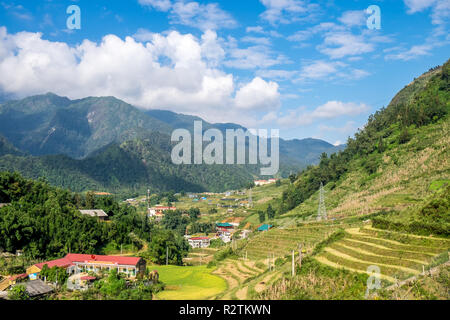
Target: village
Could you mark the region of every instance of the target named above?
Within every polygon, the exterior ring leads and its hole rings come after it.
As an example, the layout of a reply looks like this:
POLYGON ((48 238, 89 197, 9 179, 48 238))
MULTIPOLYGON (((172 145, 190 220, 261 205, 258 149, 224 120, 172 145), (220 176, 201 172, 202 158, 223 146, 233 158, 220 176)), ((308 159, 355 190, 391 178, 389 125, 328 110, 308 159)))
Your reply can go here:
MULTIPOLYGON (((44 261, 27 266, 24 273, 9 275, 0 280, 0 299, 7 299, 9 291, 20 285, 25 286, 29 298, 42 299, 64 286, 68 292, 85 291, 92 287, 94 282, 106 276, 110 271, 114 270, 130 284, 134 283, 137 279, 147 279, 148 283, 159 283, 159 274, 157 270, 151 270, 152 265, 148 265, 146 260, 141 257, 127 253, 123 255, 121 251, 119 255, 105 255, 69 253, 59 259, 44 261), (65 273, 64 277, 48 277, 49 270, 65 273)), ((183 195, 177 194, 178 199, 177 204, 150 206, 149 196, 138 199, 128 199, 123 201, 129 205, 140 207, 146 206, 145 213, 149 220, 157 224, 163 220, 164 216, 178 210, 185 212, 189 208, 193 206, 200 208, 200 220, 214 224, 214 232, 189 234, 188 227, 184 236, 192 251, 194 257, 200 255, 196 250, 208 249, 213 245, 219 248, 236 241, 246 239, 254 232, 262 232, 270 230, 273 226, 269 224, 247 221, 253 206, 252 193, 250 189, 245 191, 230 191, 222 193, 191 193, 183 195)), ((98 219, 100 221, 107 223, 109 219, 108 215, 104 210, 98 209, 79 210, 80 214, 98 219)), ((254 181, 254 186, 265 186, 277 183, 276 179, 254 181)), ((3 258, 20 258, 23 253, 18 250, 15 254, 7 253, 0 253, 3 258)), ((189 254, 183 261, 185 265, 196 265, 195 259, 189 254)), ((109 196, 109 193, 96 192, 95 196, 109 196)), ((204 259, 205 264, 211 260, 204 259)), ((201 257, 200 264, 204 261, 201 257)), ((184 217, 188 213, 183 213, 184 217)), ((9 204, 0 204, 4 206, 9 204)))

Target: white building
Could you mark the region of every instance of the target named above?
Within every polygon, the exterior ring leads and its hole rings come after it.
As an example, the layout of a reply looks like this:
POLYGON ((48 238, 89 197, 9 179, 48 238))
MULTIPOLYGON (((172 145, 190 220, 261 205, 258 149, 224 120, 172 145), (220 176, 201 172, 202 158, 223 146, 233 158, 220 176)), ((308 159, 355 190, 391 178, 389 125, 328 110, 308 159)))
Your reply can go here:
POLYGON ((206 248, 210 246, 210 238, 208 237, 193 237, 188 240, 189 244, 192 248, 206 248))

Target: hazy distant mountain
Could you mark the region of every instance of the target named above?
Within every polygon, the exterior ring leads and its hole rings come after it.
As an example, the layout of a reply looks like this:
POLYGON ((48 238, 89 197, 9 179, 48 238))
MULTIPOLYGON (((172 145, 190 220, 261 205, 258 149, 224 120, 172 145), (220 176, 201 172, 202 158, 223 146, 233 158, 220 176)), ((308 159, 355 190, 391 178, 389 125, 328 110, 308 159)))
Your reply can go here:
MULTIPOLYGON (((54 184, 81 191, 86 189, 133 190, 143 190, 149 186, 154 186, 161 190, 208 190, 219 191, 243 186, 259 174, 258 166, 177 166, 172 164, 170 157, 171 148, 170 135, 174 129, 185 128, 192 131, 194 120, 203 120, 198 117, 160 110, 143 111, 113 97, 89 98, 74 100, 48 93, 2 104, 0 108, 0 133, 6 137, 0 140, 0 170, 16 170, 28 177, 35 178, 44 175, 54 184)), ((332 153, 342 148, 317 139, 289 140, 280 139, 280 173, 284 176, 316 162, 322 152, 332 153)), ((213 124, 203 121, 203 129, 216 128, 220 130, 244 128, 236 124, 213 124)))
POLYGON ((0 106, 0 132, 16 147, 33 155, 62 154, 77 158, 81 158, 113 142, 119 142, 134 138, 149 132, 160 132, 169 133, 171 129, 164 123, 143 113, 134 107, 113 97, 95 98, 91 97, 74 101, 49 93, 48 94, 30 97, 17 101, 8 102, 0 106))

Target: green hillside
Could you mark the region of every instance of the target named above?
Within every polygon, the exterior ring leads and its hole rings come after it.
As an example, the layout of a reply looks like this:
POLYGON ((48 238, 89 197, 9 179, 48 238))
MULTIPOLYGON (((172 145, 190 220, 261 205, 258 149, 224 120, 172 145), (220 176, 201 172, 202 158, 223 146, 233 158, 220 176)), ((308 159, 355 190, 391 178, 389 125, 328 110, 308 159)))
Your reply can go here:
MULTIPOLYGON (((450 63, 448 62, 442 67, 436 68, 420 77, 401 91, 387 107, 371 116, 365 128, 357 133, 354 139, 349 139, 347 149, 329 157, 323 155, 319 165, 305 170, 298 175, 297 180, 278 201, 278 219, 286 224, 315 218, 317 214, 318 192, 321 183, 325 184, 326 204, 329 218, 334 219, 380 213, 389 213, 389 218, 409 224, 419 221, 433 223, 437 214, 420 214, 421 208, 428 202, 438 198, 450 181, 450 155, 449 144, 450 120, 448 115, 450 110, 450 87, 449 83, 450 63)), ((442 229, 434 231, 440 235, 449 228, 448 221, 439 220, 442 229)))
MULTIPOLYGON (((249 298, 266 299, 364 299, 369 266, 379 266, 383 289, 377 293, 378 298, 394 299, 399 294, 413 298, 435 298, 448 299, 448 291, 443 290, 442 284, 448 283, 448 254, 450 247, 450 149, 450 82, 450 61, 443 66, 432 69, 414 81, 397 94, 389 105, 370 117, 367 125, 357 133, 354 139, 349 139, 347 149, 330 157, 323 155, 319 165, 310 167, 298 174, 295 180, 280 197, 268 201, 276 210, 275 218, 264 221, 275 226, 271 231, 258 234, 250 238, 241 249, 254 259, 267 259, 268 254, 273 254, 286 266, 290 265, 289 253, 300 245, 307 249, 302 267, 293 278, 286 271, 270 288, 251 294, 249 298), (324 184, 328 221, 317 222, 320 183, 324 184), (433 269, 433 276, 429 277, 422 273, 433 269), (390 285, 406 279, 393 289, 390 285), (317 287, 310 283, 322 284, 317 287)), ((258 216, 255 212, 248 221, 258 216)), ((267 203, 258 210, 265 210, 267 203)))

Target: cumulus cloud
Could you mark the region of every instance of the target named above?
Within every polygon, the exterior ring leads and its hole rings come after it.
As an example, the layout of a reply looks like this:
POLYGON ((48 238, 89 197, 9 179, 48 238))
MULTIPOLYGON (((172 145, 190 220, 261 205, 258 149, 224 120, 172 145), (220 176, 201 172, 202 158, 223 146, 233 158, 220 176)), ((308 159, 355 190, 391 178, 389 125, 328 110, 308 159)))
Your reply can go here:
POLYGON ((205 32, 200 39, 190 34, 184 34, 174 31, 164 34, 146 34, 147 42, 140 42, 130 36, 122 39, 114 35, 107 35, 98 43, 87 40, 76 46, 70 46, 66 43, 44 40, 41 33, 22 32, 10 35, 4 27, 0 28, 0 91, 22 97, 51 91, 72 98, 80 98, 88 96, 115 96, 141 108, 159 108, 199 115, 216 121, 235 120, 243 125, 238 110, 265 110, 279 107, 278 84, 257 78, 247 83, 236 83, 232 74, 228 74, 215 67, 223 58, 225 54, 214 31, 205 32), (227 119, 228 113, 236 118, 227 119))
POLYGON ((238 108, 247 109, 257 109, 261 111, 267 111, 279 108, 280 104, 280 95, 278 91, 278 84, 274 82, 265 82, 262 78, 256 77, 251 82, 239 89, 236 95, 235 101, 238 108))

